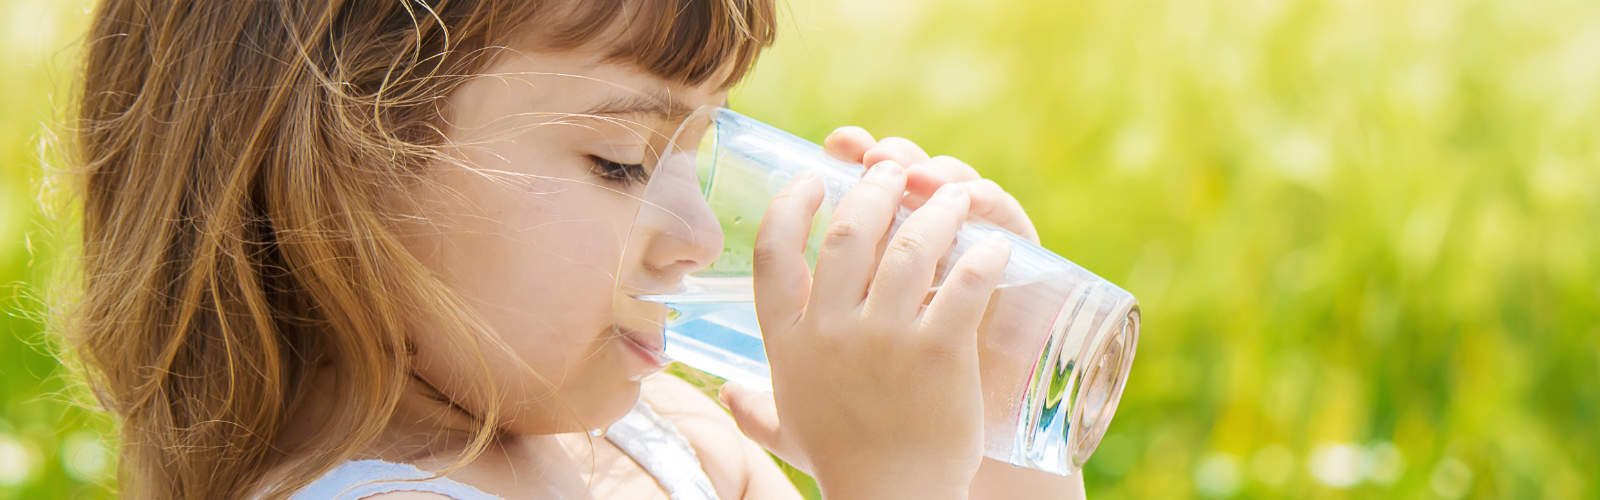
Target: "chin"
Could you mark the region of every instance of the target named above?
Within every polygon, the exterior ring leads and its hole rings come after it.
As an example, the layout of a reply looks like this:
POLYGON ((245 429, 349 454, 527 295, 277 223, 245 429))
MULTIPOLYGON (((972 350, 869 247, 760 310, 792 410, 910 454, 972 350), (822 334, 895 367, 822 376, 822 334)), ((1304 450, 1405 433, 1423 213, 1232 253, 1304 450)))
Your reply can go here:
POLYGON ((600 427, 606 427, 620 419, 630 412, 640 399, 642 382, 638 381, 624 381, 624 387, 606 396, 603 405, 598 405, 597 410, 592 419, 584 419, 588 422, 598 423, 600 427))

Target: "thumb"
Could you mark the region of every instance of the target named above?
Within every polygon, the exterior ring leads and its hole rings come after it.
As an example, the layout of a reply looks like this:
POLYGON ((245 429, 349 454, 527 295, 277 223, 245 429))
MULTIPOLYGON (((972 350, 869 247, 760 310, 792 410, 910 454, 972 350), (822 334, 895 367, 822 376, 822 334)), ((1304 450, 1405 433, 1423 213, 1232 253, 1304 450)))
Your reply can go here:
POLYGON ((773 394, 769 391, 753 389, 734 382, 728 382, 721 387, 718 398, 729 410, 740 431, 759 445, 791 465, 809 473, 809 464, 802 453, 788 440, 783 437, 773 394))

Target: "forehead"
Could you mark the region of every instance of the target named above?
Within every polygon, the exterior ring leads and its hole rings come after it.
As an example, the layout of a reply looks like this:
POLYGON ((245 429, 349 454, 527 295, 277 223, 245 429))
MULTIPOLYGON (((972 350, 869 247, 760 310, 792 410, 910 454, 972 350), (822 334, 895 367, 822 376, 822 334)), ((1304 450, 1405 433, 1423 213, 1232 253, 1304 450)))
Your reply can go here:
POLYGON ((623 117, 665 124, 676 124, 691 113, 697 105, 725 103, 726 92, 708 81, 697 85, 671 81, 628 62, 611 60, 600 50, 589 46, 559 51, 508 48, 473 81, 459 91, 454 103, 469 107, 511 113, 533 114, 546 113, 623 117))

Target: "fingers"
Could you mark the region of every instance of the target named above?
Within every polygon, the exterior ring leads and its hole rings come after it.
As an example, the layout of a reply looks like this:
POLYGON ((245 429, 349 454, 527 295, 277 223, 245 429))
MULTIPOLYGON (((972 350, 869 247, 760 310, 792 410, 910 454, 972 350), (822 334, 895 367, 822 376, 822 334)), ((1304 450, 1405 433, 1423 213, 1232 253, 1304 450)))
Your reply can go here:
POLYGON ((962 182, 972 199, 970 214, 1018 235, 1035 244, 1040 242, 1037 231, 1019 202, 1011 195, 989 178, 962 182))
POLYGON ((848 162, 867 164, 862 161, 864 155, 876 142, 872 135, 863 128, 854 126, 845 126, 835 130, 828 135, 824 142, 824 151, 835 158, 848 162))
POLYGON ((813 218, 823 199, 822 181, 811 174, 803 173, 782 189, 771 201, 760 225, 753 251, 753 289, 758 318, 764 334, 779 335, 786 330, 783 326, 792 325, 803 311, 811 281, 811 275, 804 253, 813 218))
POLYGON ((866 301, 865 311, 871 315, 883 314, 890 318, 914 318, 932 284, 936 265, 949 250, 957 231, 966 217, 969 204, 968 196, 959 183, 940 189, 929 202, 909 216, 895 233, 886 248, 881 263, 875 273, 866 301))
POLYGON ((928 161, 930 157, 922 148, 911 141, 900 137, 888 137, 871 146, 863 155, 861 159, 863 165, 874 165, 883 161, 894 161, 902 165, 911 165, 928 161))
POLYGON ((877 264, 876 249, 887 231, 902 197, 905 179, 902 167, 894 161, 886 161, 873 166, 860 183, 847 192, 836 207, 820 248, 808 303, 835 310, 853 308, 865 297, 867 285, 877 264))
POLYGON ((853 126, 845 126, 832 131, 824 140, 824 151, 831 156, 844 161, 856 162, 866 165, 874 165, 883 161, 895 161, 903 165, 911 165, 928 161, 930 157, 922 148, 911 141, 900 137, 890 137, 877 142, 864 128, 853 126))
POLYGON ((971 166, 960 160, 949 156, 941 155, 924 162, 907 166, 907 194, 905 204, 912 209, 919 207, 941 186, 947 183, 968 181, 980 179, 981 175, 971 166))
POLYGON ((964 342, 975 341, 975 334, 994 291, 998 285, 1010 256, 1010 246, 1000 235, 994 235, 964 253, 946 277, 922 316, 920 327, 931 335, 947 335, 952 342, 964 342))
POLYGON ((770 392, 758 391, 730 382, 723 385, 719 392, 718 399, 729 408, 730 413, 741 432, 762 446, 770 450, 778 445, 781 436, 777 410, 770 392))
POLYGON ((728 409, 740 431, 763 448, 777 456, 785 462, 805 470, 810 470, 804 455, 792 441, 784 438, 773 393, 749 388, 730 381, 720 389, 718 398, 728 409))
POLYGON ((1021 236, 1036 244, 1040 240, 1036 230, 1020 204, 1015 198, 993 181, 982 178, 974 168, 958 159, 947 156, 937 156, 926 162, 907 167, 907 190, 904 203, 909 208, 918 208, 942 185, 949 183, 960 183, 964 185, 971 199, 970 215, 974 216, 1021 236))

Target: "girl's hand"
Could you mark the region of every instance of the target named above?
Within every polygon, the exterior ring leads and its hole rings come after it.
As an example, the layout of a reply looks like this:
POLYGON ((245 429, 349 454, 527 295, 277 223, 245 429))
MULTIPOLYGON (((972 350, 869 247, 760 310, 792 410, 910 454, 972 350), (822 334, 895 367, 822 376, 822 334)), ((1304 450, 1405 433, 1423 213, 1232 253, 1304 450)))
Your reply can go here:
MULTIPOLYGON (((964 183, 971 198, 971 214, 1039 244, 1037 232, 1017 201, 993 182, 980 177, 976 170, 959 160, 947 156, 931 157, 911 141, 896 137, 877 141, 866 131, 858 127, 842 127, 830 134, 825 142, 825 151, 836 158, 856 162, 873 162, 892 159, 908 166, 907 206, 917 206, 933 191, 947 183, 964 183)), ((991 459, 984 459, 972 484, 969 495, 973 500, 982 499, 1039 498, 1080 499, 1085 497, 1081 473, 1064 477, 1011 465, 991 459)))
MULTIPOLYGON (((877 141, 865 130, 858 127, 841 127, 829 135, 824 148, 827 153, 841 160, 866 163, 892 159, 908 166, 907 206, 917 206, 932 192, 948 182, 965 184, 971 199, 971 214, 1039 244, 1038 234, 1017 200, 991 181, 981 178, 977 171, 960 160, 946 156, 931 157, 913 142, 902 138, 892 137, 877 141)), ((972 499, 1006 499, 1017 498, 1060 499, 1080 499, 1085 497, 1081 473, 1065 477, 1010 465, 993 459, 985 459, 972 484, 970 495, 972 499)))
POLYGON ((817 178, 798 178, 774 199, 761 224, 755 250, 755 302, 773 375, 775 407, 755 404, 738 390, 723 393, 743 431, 760 444, 812 472, 828 496, 903 498, 964 498, 983 456, 982 407, 975 332, 1009 257, 1009 249, 1001 239, 983 243, 962 256, 937 294, 922 308, 938 261, 947 251, 972 205, 965 185, 952 185, 917 200, 917 208, 887 243, 883 238, 909 184, 905 169, 891 160, 877 163, 838 204, 821 247, 814 275, 803 256, 811 221, 822 200, 822 186, 817 178))
POLYGON ((838 159, 870 165, 890 159, 908 167, 905 203, 908 208, 918 208, 938 188, 948 183, 960 183, 971 197, 970 214, 1023 237, 1035 243, 1039 243, 1038 234, 1018 201, 993 181, 982 178, 975 169, 958 159, 944 155, 932 157, 912 141, 897 137, 891 137, 878 141, 863 128, 850 126, 836 129, 824 140, 824 152, 838 159))

